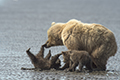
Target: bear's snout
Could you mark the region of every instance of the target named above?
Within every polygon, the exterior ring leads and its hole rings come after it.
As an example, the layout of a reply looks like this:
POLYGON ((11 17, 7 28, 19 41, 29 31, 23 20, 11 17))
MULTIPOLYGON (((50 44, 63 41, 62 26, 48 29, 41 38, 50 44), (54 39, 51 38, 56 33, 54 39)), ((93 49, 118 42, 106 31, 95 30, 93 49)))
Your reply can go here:
POLYGON ((47 41, 44 45, 45 48, 49 48, 50 46, 49 45, 49 41, 47 41))

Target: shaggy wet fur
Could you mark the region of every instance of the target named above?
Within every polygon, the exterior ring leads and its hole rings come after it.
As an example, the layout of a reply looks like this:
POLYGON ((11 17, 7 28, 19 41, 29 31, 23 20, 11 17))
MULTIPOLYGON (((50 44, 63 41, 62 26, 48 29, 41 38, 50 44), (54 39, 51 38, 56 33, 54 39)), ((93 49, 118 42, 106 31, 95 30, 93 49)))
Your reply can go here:
POLYGON ((22 68, 20 69, 27 70, 33 70, 37 69, 44 70, 48 70, 52 68, 57 69, 59 69, 60 65, 61 67, 61 62, 59 58, 59 56, 62 54, 57 54, 57 55, 51 57, 51 51, 49 49, 49 52, 45 58, 44 57, 44 45, 42 45, 41 49, 37 55, 36 56, 30 52, 30 47, 27 51, 26 49, 26 52, 30 59, 35 68, 22 68), (50 60, 50 56, 51 58, 50 60))
POLYGON ((84 23, 80 21, 73 19, 71 20, 70 20, 66 23, 55 23, 55 21, 48 30, 47 32, 48 36, 48 40, 46 42, 46 46, 44 47, 48 48, 52 46, 55 46, 64 45, 70 50, 80 50, 78 51, 84 50, 88 52, 92 59, 93 68, 98 68, 98 70, 106 70, 106 66, 108 58, 115 55, 117 51, 117 46, 115 38, 113 32, 108 29, 105 27, 99 24, 91 23, 93 24, 85 23, 84 23))
POLYGON ((87 69, 90 71, 92 71, 92 61, 90 56, 88 52, 86 51, 81 51, 73 50, 69 50, 71 51, 66 51, 62 52, 63 57, 65 64, 63 67, 63 68, 60 69, 64 69, 69 68, 66 70, 71 71, 75 71, 76 68, 79 64, 79 71, 82 71, 83 66, 86 66, 86 70, 87 69))

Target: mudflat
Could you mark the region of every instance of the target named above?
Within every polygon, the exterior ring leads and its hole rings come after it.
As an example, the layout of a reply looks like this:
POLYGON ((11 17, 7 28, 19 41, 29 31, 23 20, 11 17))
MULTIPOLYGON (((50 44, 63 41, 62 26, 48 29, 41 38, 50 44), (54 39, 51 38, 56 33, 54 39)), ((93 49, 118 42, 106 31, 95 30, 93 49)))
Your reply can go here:
MULTIPOLYGON (((41 79, 46 80, 94 80, 98 79, 111 80, 119 80, 120 78, 120 64, 119 66, 120 58, 120 28, 120 17, 119 12, 120 14, 120 10, 119 6, 120 2, 119 0, 113 1, 115 0, 98 0, 100 1, 93 0, 87 1, 89 0, 69 0, 69 2, 64 0, 54 1, 56 0, 48 0, 50 1, 44 0, 0 0, 0 65, 0 80, 7 80, 5 79, 13 80, 17 79, 18 80, 37 80, 41 79), (21 70, 21 67, 33 68, 33 66, 30 60, 25 51, 29 48, 31 48, 31 52, 35 54, 37 54, 40 49, 41 45, 45 43, 47 39, 47 31, 51 25, 52 22, 66 22, 71 19, 77 19, 87 23, 98 23, 103 25, 109 29, 113 32, 116 38, 118 49, 116 55, 110 58, 109 59, 106 66, 107 66, 107 71, 98 71, 89 73, 82 71, 84 72, 68 72, 56 70, 32 71, 34 70, 21 70)), ((53 56, 54 55, 61 52, 61 51, 65 51, 68 49, 64 46, 57 46, 46 49, 45 50, 45 54, 46 56, 49 50, 51 48, 51 52, 53 56)), ((63 60, 63 57, 60 57, 61 60, 63 60)), ((64 64, 62 61, 62 65, 64 64)))

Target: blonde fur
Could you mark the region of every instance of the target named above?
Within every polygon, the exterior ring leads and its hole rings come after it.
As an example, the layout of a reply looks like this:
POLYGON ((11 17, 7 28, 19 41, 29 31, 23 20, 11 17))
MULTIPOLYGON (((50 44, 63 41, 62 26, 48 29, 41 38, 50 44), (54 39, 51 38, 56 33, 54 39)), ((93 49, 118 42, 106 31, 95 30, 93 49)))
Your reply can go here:
POLYGON ((47 46, 51 47, 52 46, 64 45, 70 50, 84 50, 88 51, 91 56, 94 63, 97 67, 98 68, 102 70, 106 69, 106 67, 107 61, 109 57, 114 56, 117 50, 117 46, 116 41, 114 35, 110 30, 99 24, 91 23, 93 24, 84 23, 80 21, 73 19, 71 20, 70 20, 66 23, 57 23, 50 27, 47 33, 48 33, 48 41, 47 46))

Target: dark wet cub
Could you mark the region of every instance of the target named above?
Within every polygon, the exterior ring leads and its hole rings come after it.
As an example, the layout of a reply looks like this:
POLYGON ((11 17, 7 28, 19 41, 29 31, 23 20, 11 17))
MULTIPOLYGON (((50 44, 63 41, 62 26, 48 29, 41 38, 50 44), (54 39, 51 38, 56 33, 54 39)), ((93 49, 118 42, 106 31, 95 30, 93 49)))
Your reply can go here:
MULTIPOLYGON (((61 63, 59 57, 61 54, 58 54, 54 56, 53 55, 51 59, 50 60, 51 55, 51 51, 49 49, 49 52, 45 58, 44 57, 44 46, 46 45, 42 45, 40 50, 38 54, 36 55, 35 55, 30 52, 30 47, 26 52, 31 60, 32 64, 34 65, 35 69, 48 70, 52 68, 59 69, 59 68, 61 65, 60 66, 61 63)), ((33 68, 31 69, 26 68, 22 68, 20 69, 27 70, 33 70, 33 68)))
POLYGON ((72 51, 66 51, 62 52, 62 54, 64 59, 65 65, 60 69, 64 69, 69 68, 66 70, 71 71, 75 71, 76 68, 79 64, 79 70, 81 71, 84 65, 85 66, 86 66, 87 69, 91 71, 92 71, 92 61, 90 56, 88 52, 84 51, 70 50, 72 51))

